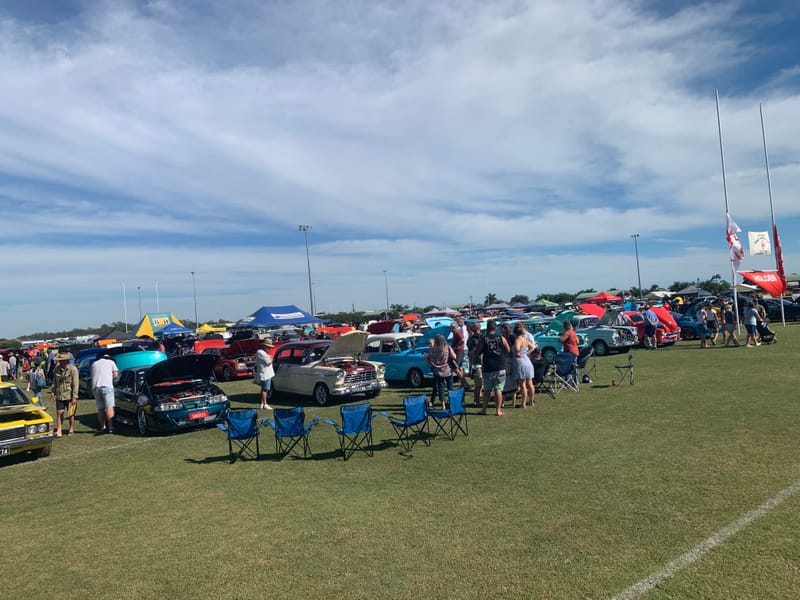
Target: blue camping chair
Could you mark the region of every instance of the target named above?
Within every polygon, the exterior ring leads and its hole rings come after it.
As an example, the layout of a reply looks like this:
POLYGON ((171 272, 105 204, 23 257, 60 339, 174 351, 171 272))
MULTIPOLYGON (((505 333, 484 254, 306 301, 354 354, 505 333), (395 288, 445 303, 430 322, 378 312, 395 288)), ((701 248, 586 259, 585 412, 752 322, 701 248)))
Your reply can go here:
POLYGON ((579 383, 577 357, 570 352, 559 352, 556 354, 553 371, 553 385, 552 392, 556 394, 565 389, 569 389, 576 392, 579 392, 579 383))
POLYGON ((370 403, 361 403, 352 405, 344 405, 340 407, 341 425, 327 418, 323 422, 334 427, 339 438, 343 459, 348 460, 358 449, 364 452, 369 456, 373 456, 372 439, 372 421, 377 415, 373 414, 370 403))
POLYGON ((429 413, 430 417, 434 420, 435 428, 434 434, 441 433, 450 440, 454 440, 457 433, 459 430, 464 436, 468 436, 467 415, 464 405, 464 388, 460 388, 448 390, 449 401, 447 409, 431 410, 429 413))
POLYGON ((410 452, 417 441, 422 440, 425 445, 430 446, 430 434, 428 422, 427 401, 426 394, 403 398, 404 412, 404 418, 400 419, 384 411, 379 414, 387 418, 394 429, 397 436, 397 441, 403 452, 410 452))
POLYGON ((273 419, 266 419, 262 422, 268 425, 275 431, 276 459, 280 460, 291 453, 299 457, 308 458, 311 454, 308 442, 308 437, 313 427, 320 420, 318 416, 307 424, 305 422, 305 413, 302 406, 288 409, 273 409, 273 419))
POLYGON ((260 455, 259 444, 259 431, 262 423, 258 423, 258 415, 255 409, 228 411, 225 421, 216 426, 226 433, 229 446, 230 462, 234 463, 237 458, 248 457, 258 459, 260 455), (255 441, 255 452, 252 446, 255 441))

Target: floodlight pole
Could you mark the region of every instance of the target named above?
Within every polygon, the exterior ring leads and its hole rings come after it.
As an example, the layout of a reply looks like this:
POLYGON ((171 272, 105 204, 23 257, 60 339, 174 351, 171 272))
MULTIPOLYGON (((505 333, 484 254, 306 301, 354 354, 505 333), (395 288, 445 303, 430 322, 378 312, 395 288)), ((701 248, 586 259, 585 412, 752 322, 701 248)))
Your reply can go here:
POLYGON ((194 310, 195 322, 195 328, 199 327, 197 308, 196 289, 195 272, 191 271, 192 280, 193 288, 194 310))
POLYGON ((386 305, 386 319, 389 319, 389 304, 388 281, 388 277, 387 270, 385 269, 383 270, 385 282, 386 305))
POLYGON ((641 303, 643 301, 642 292, 642 287, 641 280, 639 259, 638 250, 638 242, 639 234, 635 233, 630 236, 634 239, 637 273, 638 284, 639 292, 639 299, 641 303))
POLYGON ((305 246, 307 258, 308 282, 309 289, 310 311, 313 317, 315 314, 314 303, 312 285, 310 263, 310 256, 308 242, 308 231, 312 227, 309 225, 299 225, 298 230, 304 232, 305 246))
POLYGON ((139 321, 141 321, 142 317, 141 293, 141 285, 137 285, 138 298, 139 316, 139 321))

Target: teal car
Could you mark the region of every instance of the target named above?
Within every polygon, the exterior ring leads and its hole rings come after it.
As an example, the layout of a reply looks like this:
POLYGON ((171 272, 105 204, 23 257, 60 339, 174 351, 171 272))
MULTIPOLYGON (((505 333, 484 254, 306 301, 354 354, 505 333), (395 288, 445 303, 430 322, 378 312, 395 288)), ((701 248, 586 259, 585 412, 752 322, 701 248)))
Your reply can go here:
POLYGON ((433 377, 430 367, 425 358, 429 348, 428 341, 437 334, 441 334, 447 337, 451 334, 448 324, 437 327, 431 327, 421 336, 415 336, 411 334, 374 334, 368 338, 365 350, 365 358, 370 361, 383 363, 386 367, 385 377, 386 381, 405 382, 412 388, 418 388, 423 386, 426 380, 430 381, 433 377), (395 340, 394 344, 386 343, 391 340, 395 340))
MULTIPOLYGON (((560 313, 552 319, 533 319, 523 322, 527 329, 532 333, 545 361, 548 362, 554 362, 556 354, 562 351, 563 347, 558 337, 562 334, 564 321, 571 321, 575 314, 575 311, 567 310, 560 313)), ((576 332, 578 340, 579 347, 582 348, 589 342, 585 334, 576 332)))

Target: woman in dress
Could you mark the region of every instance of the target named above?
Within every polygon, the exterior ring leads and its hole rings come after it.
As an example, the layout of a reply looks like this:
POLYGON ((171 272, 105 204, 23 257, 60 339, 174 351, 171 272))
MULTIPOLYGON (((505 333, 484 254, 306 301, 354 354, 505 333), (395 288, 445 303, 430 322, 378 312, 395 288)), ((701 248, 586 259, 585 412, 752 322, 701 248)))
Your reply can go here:
POLYGON ((514 328, 515 339, 513 349, 513 354, 516 365, 516 375, 521 398, 521 404, 522 408, 526 408, 529 402, 532 407, 536 401, 534 399, 535 389, 533 380, 534 376, 534 367, 528 355, 537 347, 525 333, 524 327, 521 323, 517 323, 514 328))

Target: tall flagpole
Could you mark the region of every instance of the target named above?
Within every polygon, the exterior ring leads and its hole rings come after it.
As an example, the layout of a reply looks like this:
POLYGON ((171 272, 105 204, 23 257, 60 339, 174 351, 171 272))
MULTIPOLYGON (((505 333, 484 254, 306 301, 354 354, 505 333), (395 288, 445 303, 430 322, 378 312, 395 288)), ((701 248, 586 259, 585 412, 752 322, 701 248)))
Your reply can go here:
MULTIPOLYGON (((716 114, 717 116, 719 139, 719 144, 721 161, 723 185, 725 207, 726 219, 726 233, 728 225, 727 222, 729 214, 729 207, 728 198, 726 177, 724 156, 723 143, 719 105, 719 100, 718 91, 715 87, 716 114)), ((736 287, 736 278, 735 267, 731 259, 731 280, 734 296, 734 306, 736 317, 737 327, 737 331, 741 333, 738 304, 738 295, 736 287)))
MULTIPOLYGON (((771 187, 771 180, 769 168, 767 145, 765 134, 765 130, 762 105, 760 103, 759 107, 761 123, 765 162, 769 199, 772 226, 773 230, 773 238, 777 237, 777 231, 773 203, 773 199, 771 187)), ((786 326, 783 299, 783 293, 781 293, 780 302, 782 322, 784 327, 786 326)), ((778 247, 774 249, 776 260, 776 270, 779 270, 778 263, 778 255, 780 248, 778 247)), ((778 240, 773 239, 773 246, 780 244, 778 240)))
POLYGON ((128 331, 127 312, 127 303, 125 283, 123 281, 122 284, 123 306, 124 317, 125 329, 125 333, 129 332, 128 331))

